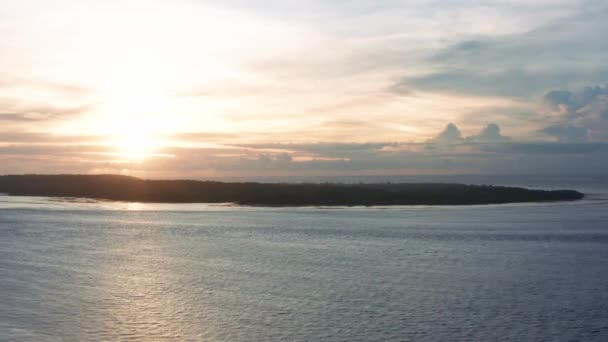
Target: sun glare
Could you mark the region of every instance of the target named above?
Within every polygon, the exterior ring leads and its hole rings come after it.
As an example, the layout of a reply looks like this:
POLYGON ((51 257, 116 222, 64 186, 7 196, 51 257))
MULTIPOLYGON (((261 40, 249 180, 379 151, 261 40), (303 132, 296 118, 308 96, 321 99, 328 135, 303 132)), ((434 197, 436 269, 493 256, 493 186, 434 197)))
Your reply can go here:
POLYGON ((151 136, 145 133, 141 133, 133 132, 132 134, 114 137, 114 144, 117 150, 117 153, 121 159, 137 162, 141 162, 148 158, 155 153, 159 146, 158 141, 151 136))
POLYGON ((131 94, 130 96, 115 97, 107 103, 103 111, 104 117, 103 129, 120 160, 134 162, 141 162, 155 155, 163 145, 163 137, 170 133, 170 116, 171 110, 168 100, 162 96, 138 95, 131 94))

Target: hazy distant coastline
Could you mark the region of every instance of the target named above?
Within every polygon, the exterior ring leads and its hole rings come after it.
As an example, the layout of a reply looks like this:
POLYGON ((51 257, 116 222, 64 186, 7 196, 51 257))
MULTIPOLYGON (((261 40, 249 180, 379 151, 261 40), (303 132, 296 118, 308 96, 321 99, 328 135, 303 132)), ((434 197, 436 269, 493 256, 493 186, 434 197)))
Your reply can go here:
POLYGON ((551 201, 565 201, 582 199, 585 195, 575 190, 533 190, 516 187, 431 183, 386 183, 366 184, 316 183, 294 184, 254 183, 230 183, 210 181, 178 180, 145 180, 133 177, 117 175, 7 175, 0 177, 0 193, 24 196, 77 197, 123 201, 170 203, 233 203, 243 205, 276 206, 341 206, 402 205, 464 205, 551 201))

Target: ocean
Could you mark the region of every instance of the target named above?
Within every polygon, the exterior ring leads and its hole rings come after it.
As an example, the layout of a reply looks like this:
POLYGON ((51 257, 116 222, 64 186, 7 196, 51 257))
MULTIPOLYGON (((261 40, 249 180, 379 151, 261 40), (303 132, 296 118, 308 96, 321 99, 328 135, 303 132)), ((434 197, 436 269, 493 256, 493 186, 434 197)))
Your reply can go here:
MULTIPOLYGON (((227 341, 608 341, 608 188, 606 178, 572 177, 494 177, 459 179, 467 183, 522 185, 541 188, 573 188, 589 194, 585 200, 570 202, 469 206, 420 206, 328 208, 271 208, 197 204, 148 204, 31 197, 0 196, 0 341, 113 341, 118 340, 227 341)), ((453 178, 426 178, 414 181, 460 181, 453 178)), ((379 179, 386 181, 413 181, 408 177, 379 179)), ((379 181, 375 177, 351 181, 379 181)))

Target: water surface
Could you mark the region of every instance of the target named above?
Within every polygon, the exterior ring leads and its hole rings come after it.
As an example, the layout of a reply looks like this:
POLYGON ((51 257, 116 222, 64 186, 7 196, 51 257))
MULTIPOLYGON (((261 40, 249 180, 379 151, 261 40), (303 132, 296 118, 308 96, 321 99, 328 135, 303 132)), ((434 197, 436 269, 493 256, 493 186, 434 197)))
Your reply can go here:
POLYGON ((296 341, 607 341, 608 335, 608 206, 601 196, 579 202, 459 207, 346 208, 243 208, 226 205, 176 205, 73 201, 0 196, 0 339, 31 341, 136 340, 253 341, 283 340, 296 341))

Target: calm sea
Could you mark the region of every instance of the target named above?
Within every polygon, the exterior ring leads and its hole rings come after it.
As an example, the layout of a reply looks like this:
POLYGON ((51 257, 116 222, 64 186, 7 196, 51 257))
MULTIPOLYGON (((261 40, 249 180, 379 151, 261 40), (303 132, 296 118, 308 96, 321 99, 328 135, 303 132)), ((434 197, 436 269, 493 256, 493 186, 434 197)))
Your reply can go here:
POLYGON ((159 340, 195 341, 608 341, 608 188, 603 178, 523 179, 494 179, 478 180, 483 183, 581 189, 591 195, 579 202, 453 207, 337 208, 246 208, 227 205, 185 205, 91 202, 76 200, 0 196, 0 340, 31 341, 159 340))

